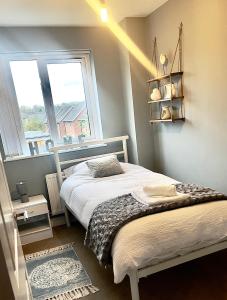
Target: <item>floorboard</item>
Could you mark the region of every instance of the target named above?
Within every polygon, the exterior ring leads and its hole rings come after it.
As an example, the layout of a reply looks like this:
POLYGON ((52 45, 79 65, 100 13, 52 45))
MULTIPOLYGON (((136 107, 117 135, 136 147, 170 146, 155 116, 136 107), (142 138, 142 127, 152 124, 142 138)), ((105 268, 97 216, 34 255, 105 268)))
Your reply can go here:
MULTIPOLYGON (((167 270, 152 275, 146 278, 141 279, 139 284, 141 300, 227 300, 227 250, 219 252, 167 270)), ((74 223, 70 229, 65 226, 59 226, 54 229, 54 238, 45 240, 24 246, 23 249, 25 254, 31 253, 58 246, 71 242, 75 242, 76 251, 94 284, 100 289, 100 292, 84 298, 91 300, 131 300, 129 282, 128 278, 125 278, 123 282, 117 285, 113 284, 113 274, 111 269, 106 269, 100 266, 92 252, 83 245, 85 231, 79 223, 74 223)))

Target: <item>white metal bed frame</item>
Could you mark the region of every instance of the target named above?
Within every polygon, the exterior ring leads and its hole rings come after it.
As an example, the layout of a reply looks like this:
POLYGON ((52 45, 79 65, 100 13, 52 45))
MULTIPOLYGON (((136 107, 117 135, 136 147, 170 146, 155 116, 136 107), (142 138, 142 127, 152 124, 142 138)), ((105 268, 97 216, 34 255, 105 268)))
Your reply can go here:
MULTIPOLYGON (((127 140, 130 138, 127 136, 122 136, 100 140, 86 142, 82 144, 73 144, 53 147, 49 150, 54 153, 54 157, 56 165, 58 181, 60 187, 64 179, 62 171, 62 166, 69 164, 82 162, 92 158, 96 158, 105 156, 113 154, 118 155, 124 155, 124 161, 128 162, 127 140), (122 151, 115 152, 92 156, 84 157, 72 160, 60 161, 59 154, 62 150, 75 150, 81 148, 97 145, 101 145, 110 144, 117 142, 122 142, 122 151)), ((139 284, 139 279, 158 272, 181 264, 216 252, 227 248, 227 241, 224 241, 192 252, 188 254, 177 257, 152 266, 147 266, 143 268, 135 269, 131 270, 128 275, 130 279, 131 292, 132 300, 140 300, 138 282, 139 284)), ((73 212, 63 200, 63 204, 66 221, 67 226, 70 226, 70 223, 68 214, 68 210, 78 219, 74 212, 73 212)))
MULTIPOLYGON (((112 154, 119 155, 123 155, 125 163, 126 162, 128 162, 127 139, 128 141, 129 137, 130 136, 119 136, 121 137, 116 137, 100 140, 91 141, 85 142, 81 144, 71 144, 58 146, 50 148, 50 152, 54 152, 54 158, 56 166, 58 182, 60 188, 63 182, 64 178, 62 170, 62 166, 85 161, 92 158, 97 158, 107 156, 112 154), (106 145, 111 144, 118 142, 122 142, 122 151, 118 151, 99 155, 91 155, 87 157, 84 157, 71 160, 60 161, 59 154, 62 151, 83 149, 86 150, 90 149, 89 147, 100 145, 106 145)), ((62 202, 65 215, 66 223, 68 227, 70 226, 70 222, 68 212, 68 210, 73 214, 75 215, 63 200, 62 202)))

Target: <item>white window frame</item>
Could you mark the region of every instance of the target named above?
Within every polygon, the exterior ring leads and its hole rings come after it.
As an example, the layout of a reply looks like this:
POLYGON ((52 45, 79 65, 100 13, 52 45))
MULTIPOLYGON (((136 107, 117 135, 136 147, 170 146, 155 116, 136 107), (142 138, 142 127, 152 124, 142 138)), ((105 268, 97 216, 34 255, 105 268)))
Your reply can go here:
POLYGON ((10 61, 36 60, 37 62, 43 95, 44 102, 49 128, 50 135, 55 144, 62 144, 63 142, 59 140, 57 126, 49 80, 47 70, 47 64, 64 62, 68 61, 79 62, 81 63, 86 103, 90 127, 91 135, 85 140, 94 140, 103 138, 99 105, 93 58, 90 50, 67 50, 63 51, 28 52, 18 53, 9 53, 1 55, 1 64, 4 71, 5 95, 8 95, 3 99, 0 98, 0 104, 7 106, 8 112, 11 114, 6 123, 0 122, 1 133, 4 147, 7 155, 29 155, 28 145, 25 138, 19 107, 17 99, 10 67, 10 61), (14 127, 9 138, 9 133, 5 132, 4 128, 6 124, 14 127), (9 147, 12 138, 16 144, 9 147), (49 97, 47 98, 44 89, 48 89, 49 97))

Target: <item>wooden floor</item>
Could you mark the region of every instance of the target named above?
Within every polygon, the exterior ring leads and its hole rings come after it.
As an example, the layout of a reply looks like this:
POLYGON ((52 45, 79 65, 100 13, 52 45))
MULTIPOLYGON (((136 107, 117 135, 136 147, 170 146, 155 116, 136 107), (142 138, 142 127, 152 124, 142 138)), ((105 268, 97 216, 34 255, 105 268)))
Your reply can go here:
MULTIPOLYGON (((147 278, 141 279, 139 283, 141 300, 227 300, 227 251, 225 250, 177 267, 152 275, 147 278)), ((76 251, 94 284, 101 290, 98 293, 88 296, 82 299, 95 300, 131 300, 130 292, 129 281, 126 277, 123 282, 117 285, 113 284, 113 274, 111 270, 106 270, 99 265, 94 255, 90 250, 83 246, 83 241, 85 232, 81 225, 75 222, 70 229, 63 226, 54 228, 54 238, 27 245, 23 247, 25 254, 31 253, 71 242, 75 242, 76 251)))

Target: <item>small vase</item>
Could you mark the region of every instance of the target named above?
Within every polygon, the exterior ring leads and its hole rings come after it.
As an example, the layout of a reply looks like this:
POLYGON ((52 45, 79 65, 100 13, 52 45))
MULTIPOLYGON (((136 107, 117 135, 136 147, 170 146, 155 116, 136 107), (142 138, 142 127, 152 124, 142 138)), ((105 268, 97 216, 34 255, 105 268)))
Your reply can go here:
POLYGON ((154 88, 150 96, 150 97, 152 101, 156 101, 161 99, 161 94, 159 89, 158 88, 154 88))
POLYGON ((171 97, 176 97, 177 92, 176 89, 175 85, 173 84, 166 84, 165 87, 165 94, 164 98, 169 99, 171 99, 171 97))
POLYGON ((162 120, 166 120, 171 119, 171 115, 170 108, 167 106, 163 106, 162 109, 161 114, 161 118, 162 120))

